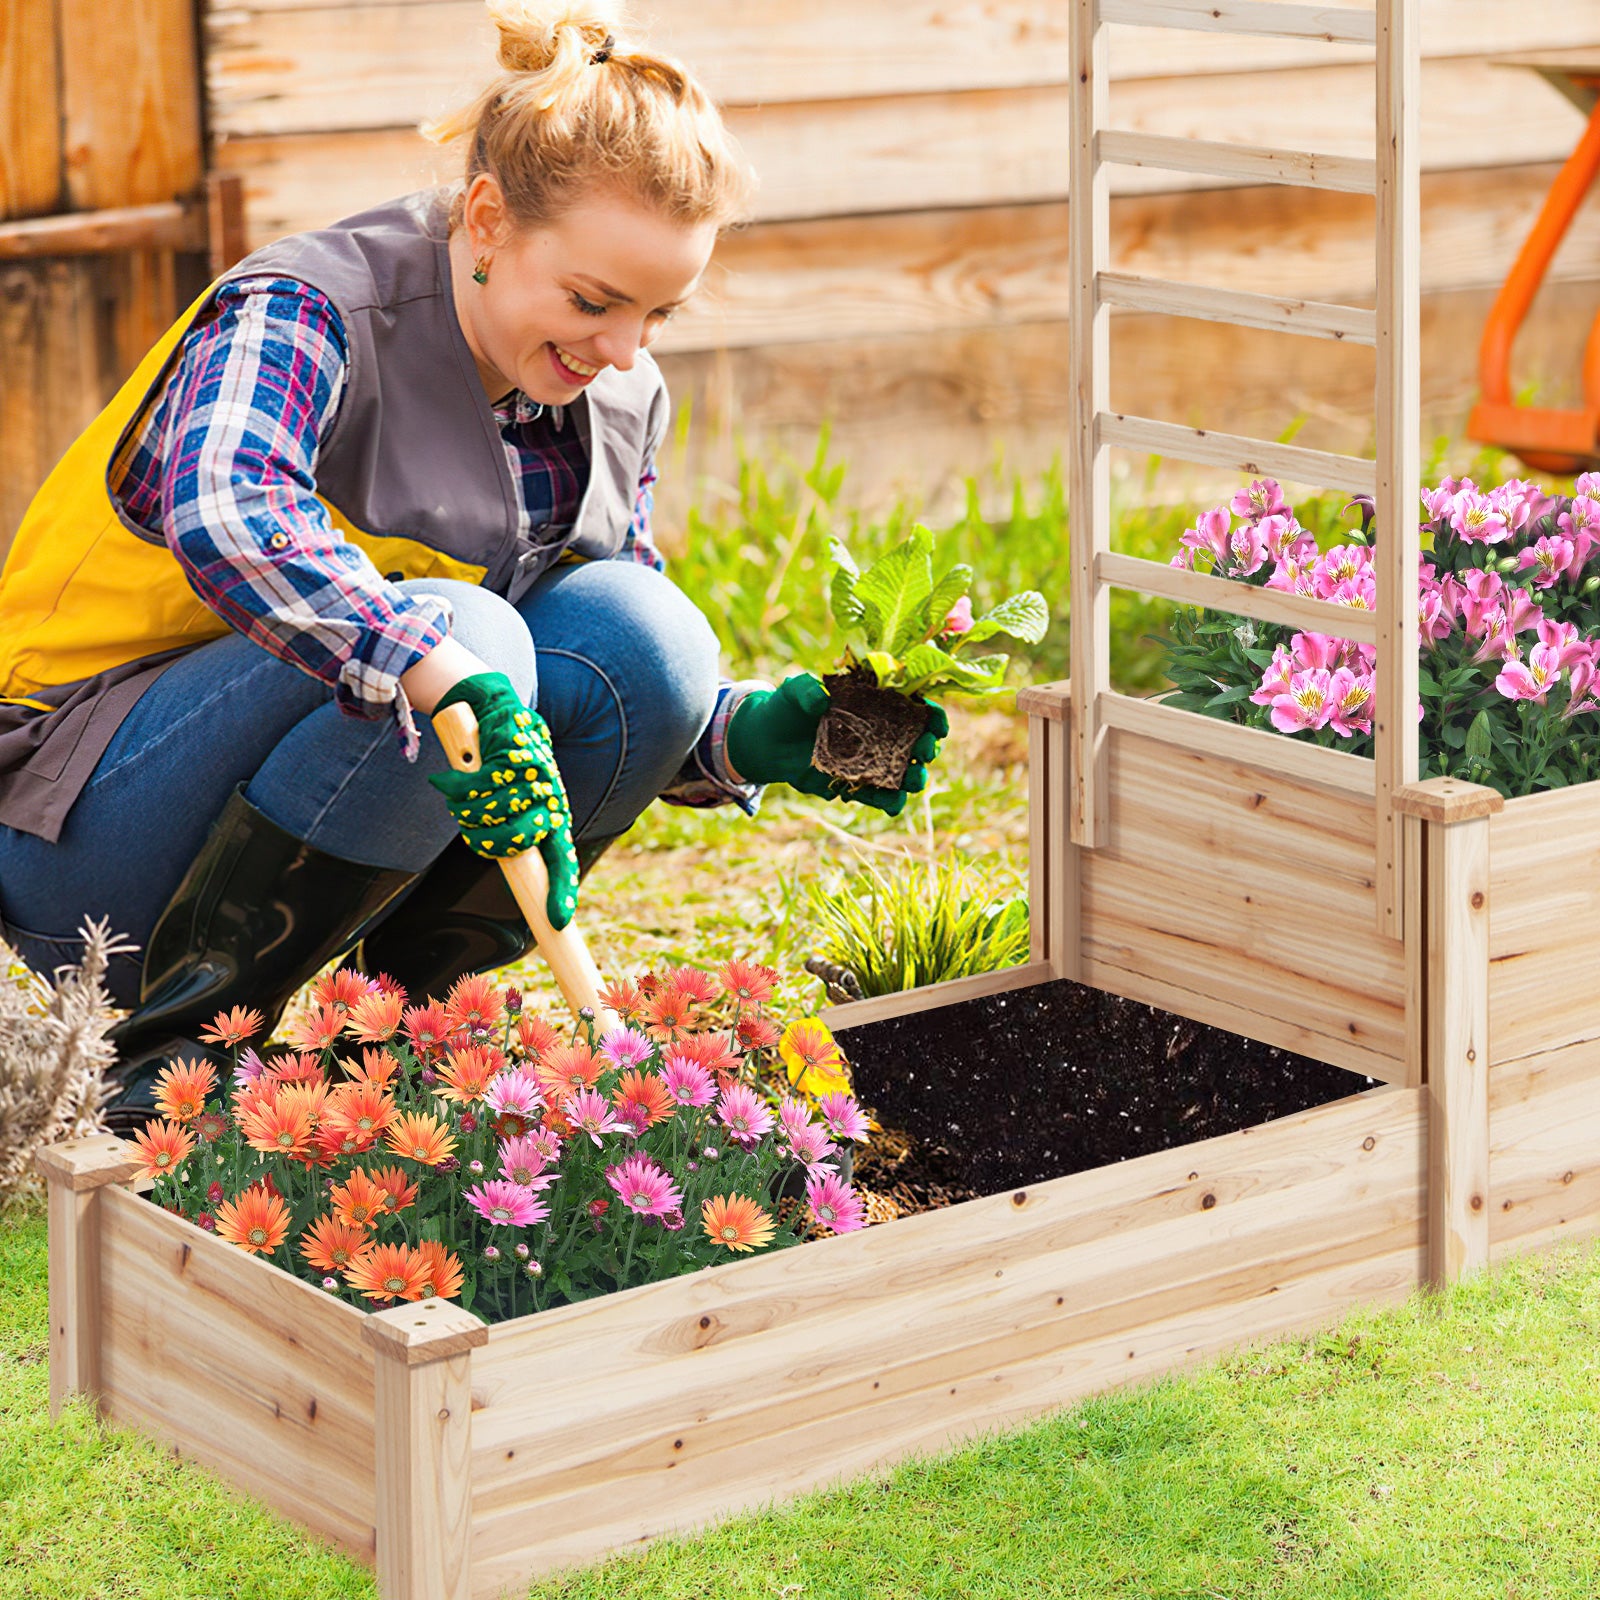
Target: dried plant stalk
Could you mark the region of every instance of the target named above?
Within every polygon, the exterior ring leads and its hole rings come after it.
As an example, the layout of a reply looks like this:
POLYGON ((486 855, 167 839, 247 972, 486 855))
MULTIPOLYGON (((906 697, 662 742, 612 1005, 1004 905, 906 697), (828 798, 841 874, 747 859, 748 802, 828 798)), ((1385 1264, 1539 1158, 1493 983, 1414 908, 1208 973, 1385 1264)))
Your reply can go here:
POLYGON ((104 1076, 115 1059, 115 1047, 105 1038, 117 1015, 104 982, 111 957, 134 948, 110 933, 108 921, 87 921, 80 931, 85 945, 81 964, 60 966, 49 980, 26 970, 0 944, 0 1205, 33 1185, 33 1152, 45 1145, 105 1130, 104 1108, 115 1092, 104 1076))

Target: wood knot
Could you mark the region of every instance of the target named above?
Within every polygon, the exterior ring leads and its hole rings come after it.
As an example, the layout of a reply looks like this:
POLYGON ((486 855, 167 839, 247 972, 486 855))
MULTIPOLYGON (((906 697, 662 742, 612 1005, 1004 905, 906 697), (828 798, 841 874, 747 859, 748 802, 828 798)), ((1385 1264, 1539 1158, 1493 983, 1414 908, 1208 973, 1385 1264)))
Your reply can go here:
POLYGON ((1013 1205, 1017 1207, 1021 1207, 1025 1205, 1027 1198, 1027 1192, 1024 1190, 1015 1192, 1012 1198, 1013 1205))
POLYGON ((442 1423, 446 1422, 450 1419, 451 1413, 448 1407, 441 1407, 436 1415, 436 1420, 442 1423))
POLYGON ((1209 1192, 1202 1196, 1201 1203, 1201 1209, 1208 1210, 1213 1208, 1217 1205, 1217 1200, 1215 1194, 1209 1192))
POLYGON ((1363 1140, 1362 1147, 1363 1151, 1370 1151, 1375 1148, 1376 1141, 1374 1136, 1369 1135, 1363 1140))
POLYGON ((1561 1181, 1563 1185, 1570 1185, 1574 1180, 1575 1176, 1574 1172, 1569 1170, 1562 1175, 1561 1181))
POLYGON ((1470 898, 1470 905, 1473 910, 1481 910, 1485 904, 1486 898, 1482 891, 1475 891, 1470 898))
POLYGON ((699 1325, 701 1329, 708 1329, 711 1325, 711 1319, 709 1315, 703 1315, 699 1320, 699 1325))
POLYGON ((1470 1209, 1476 1212, 1482 1210, 1484 1205, 1483 1196, 1474 1194, 1470 1199, 1469 1203, 1470 1209))

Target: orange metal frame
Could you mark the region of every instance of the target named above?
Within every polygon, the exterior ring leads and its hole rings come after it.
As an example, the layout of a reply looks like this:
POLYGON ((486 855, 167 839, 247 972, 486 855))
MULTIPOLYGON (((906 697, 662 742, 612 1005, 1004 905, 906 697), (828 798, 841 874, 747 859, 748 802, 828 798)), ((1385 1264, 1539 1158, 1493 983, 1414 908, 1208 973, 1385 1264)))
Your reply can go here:
MULTIPOLYGON (((1582 139, 1559 173, 1487 319, 1479 353, 1480 402, 1473 408, 1467 427, 1469 438, 1511 450, 1532 470, 1570 474, 1600 465, 1600 314, 1595 319, 1588 336, 1582 368, 1583 408, 1559 409, 1518 406, 1512 399, 1510 364, 1515 338, 1555 253, 1579 207, 1600 172, 1600 105, 1597 101, 1582 139)), ((1600 77, 1576 80, 1600 90, 1600 77)))

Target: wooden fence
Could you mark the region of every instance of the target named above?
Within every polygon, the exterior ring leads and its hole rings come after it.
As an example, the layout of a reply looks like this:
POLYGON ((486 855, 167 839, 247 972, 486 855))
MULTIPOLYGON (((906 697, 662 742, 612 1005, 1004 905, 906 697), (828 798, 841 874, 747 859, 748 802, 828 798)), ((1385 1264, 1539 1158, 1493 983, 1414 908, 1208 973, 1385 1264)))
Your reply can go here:
MULTIPOLYGON (((997 458, 1030 473, 1063 451, 1067 428, 1066 7, 988 0, 952 7, 933 1, 655 0, 650 40, 693 64, 721 101, 763 180, 752 225, 724 239, 703 301, 673 323, 660 348, 686 430, 662 485, 665 521, 675 521, 696 482, 730 479, 738 449, 806 454, 829 419, 852 499, 875 500, 899 485, 930 493, 997 458)), ((419 139, 414 123, 467 98, 492 70, 492 31, 479 0, 251 0, 210 8, 201 38, 213 170, 242 179, 249 243, 325 222, 454 170, 454 158, 419 139)), ((1473 394, 1476 341, 1491 297, 1582 123, 1578 111, 1534 74, 1497 64, 1507 53, 1600 45, 1600 9, 1590 0, 1423 0, 1423 415, 1429 432, 1458 432, 1473 394)), ((139 0, 96 39, 86 0, 12 0, 0 84, 0 201, 7 216, 171 199, 198 191, 198 124, 151 134, 183 99, 181 19, 190 0, 139 0), (67 138, 44 138, 56 115, 50 49, 61 55, 67 138), (98 85, 108 106, 92 142, 74 134, 98 85)), ((1371 303, 1372 201, 1327 190, 1293 193, 1123 166, 1113 180, 1113 266, 1149 276, 1236 286, 1243 259, 1252 289, 1326 301, 1371 303)), ((1370 153, 1372 74, 1360 51, 1319 41, 1213 39, 1131 27, 1113 33, 1111 119, 1120 128, 1177 135, 1219 127, 1240 142, 1370 153)), ((1371 448, 1371 353, 1202 323, 1123 312, 1116 321, 1116 409, 1270 436, 1302 418, 1301 442, 1344 451, 1371 448)), ((0 532, 79 423, 97 376, 124 367, 156 316, 108 341, 87 337, 89 310, 169 301, 107 286, 132 258, 7 268, 0 292, 0 532)), ((1520 375, 1555 400, 1575 389, 1584 327, 1600 286, 1600 206, 1581 215, 1520 345, 1520 375)))

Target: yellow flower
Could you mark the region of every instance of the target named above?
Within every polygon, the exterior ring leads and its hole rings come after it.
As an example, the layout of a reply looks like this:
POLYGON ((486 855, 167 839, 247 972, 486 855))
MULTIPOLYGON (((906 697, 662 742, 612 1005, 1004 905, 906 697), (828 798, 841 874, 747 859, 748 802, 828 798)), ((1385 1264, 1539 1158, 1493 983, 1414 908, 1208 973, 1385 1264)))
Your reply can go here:
POLYGON ((819 1019, 812 1018, 791 1022, 785 1029, 779 1041, 779 1054, 785 1064, 790 1082, 801 1094, 813 1096, 836 1092, 849 1092, 850 1084, 844 1073, 844 1058, 826 1025, 819 1019))

